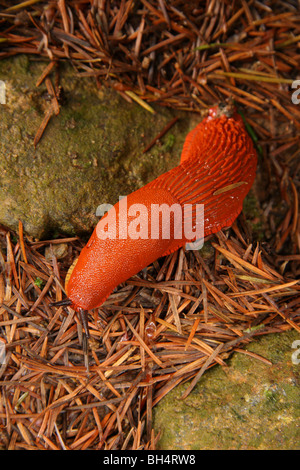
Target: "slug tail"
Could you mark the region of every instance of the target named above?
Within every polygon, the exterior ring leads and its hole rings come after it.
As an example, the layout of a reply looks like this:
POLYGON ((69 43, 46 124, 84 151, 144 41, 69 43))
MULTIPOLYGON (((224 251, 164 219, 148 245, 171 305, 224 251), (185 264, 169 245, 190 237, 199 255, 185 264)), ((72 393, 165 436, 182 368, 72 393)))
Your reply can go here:
POLYGON ((257 155, 250 137, 247 133, 242 120, 239 115, 234 114, 231 118, 224 114, 218 117, 208 116, 192 131, 188 135, 184 146, 180 165, 166 173, 147 185, 149 187, 167 189, 182 206, 191 205, 192 224, 195 224, 196 204, 204 204, 204 233, 205 237, 231 225, 242 210, 244 199, 251 187, 255 178, 257 159, 257 155))

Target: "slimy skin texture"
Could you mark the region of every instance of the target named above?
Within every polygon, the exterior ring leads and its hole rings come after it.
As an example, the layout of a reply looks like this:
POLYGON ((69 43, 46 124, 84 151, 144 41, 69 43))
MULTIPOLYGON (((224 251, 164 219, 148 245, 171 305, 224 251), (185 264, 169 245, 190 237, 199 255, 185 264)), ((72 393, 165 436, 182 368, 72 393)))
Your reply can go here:
MULTIPOLYGON (((76 311, 93 309, 99 307, 116 287, 160 257, 173 252, 190 241, 183 233, 181 238, 173 239, 174 217, 171 217, 171 235, 168 240, 162 237, 163 223, 159 224, 159 234, 157 239, 151 238, 151 204, 179 204, 183 206, 190 203, 194 208, 196 204, 204 204, 204 237, 217 232, 231 225, 242 210, 243 201, 254 182, 257 162, 257 156, 251 139, 246 131, 241 117, 234 112, 231 116, 216 107, 209 110, 208 116, 187 135, 183 148, 180 164, 140 189, 127 196, 127 211, 120 200, 98 223, 89 241, 82 251, 73 270, 66 280, 66 293, 76 311), (146 238, 133 239, 127 235, 131 225, 137 223, 137 215, 133 216, 129 208, 134 204, 142 204, 148 209, 147 214, 139 213, 139 226, 148 229, 146 238), (108 229, 108 223, 116 214, 116 238, 99 238, 99 234, 108 229), (122 222, 127 215, 127 226, 122 222)), ((193 210, 191 222, 195 225, 195 211, 193 210)))

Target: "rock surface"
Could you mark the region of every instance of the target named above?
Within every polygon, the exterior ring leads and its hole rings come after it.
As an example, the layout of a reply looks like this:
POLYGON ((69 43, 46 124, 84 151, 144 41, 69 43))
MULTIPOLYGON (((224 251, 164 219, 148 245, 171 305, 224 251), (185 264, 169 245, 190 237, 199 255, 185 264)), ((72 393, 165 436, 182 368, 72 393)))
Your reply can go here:
POLYGON ((60 233, 71 235, 89 233, 97 222, 96 211, 99 204, 106 203, 115 204, 120 197, 140 187, 177 164, 180 158, 182 145, 187 132, 200 118, 183 113, 180 119, 158 145, 143 155, 142 151, 175 115, 173 111, 159 107, 155 115, 135 103, 128 103, 115 92, 104 87, 99 90, 92 78, 78 78, 72 68, 62 65, 61 82, 66 99, 57 117, 52 117, 39 144, 34 148, 33 141, 37 131, 50 104, 45 98, 46 87, 43 83, 39 88, 34 85, 47 64, 22 56, 18 56, 14 58, 0 61, 0 78, 6 85, 6 104, 0 104, 0 223, 16 229, 20 219, 23 223, 26 234, 36 238, 48 237, 60 233))
POLYGON ((293 349, 293 342, 300 339, 299 333, 292 331, 283 333, 268 335, 259 339, 247 346, 247 350, 258 354, 271 361, 272 365, 266 364, 252 357, 236 352, 227 363, 228 367, 224 369, 217 365, 206 372, 189 396, 184 400, 180 399, 188 384, 183 384, 172 391, 155 407, 155 433, 162 432, 157 447, 161 449, 205 450, 209 449, 230 450, 243 449, 274 450, 285 449, 295 450, 300 448, 300 341, 296 349, 293 349))

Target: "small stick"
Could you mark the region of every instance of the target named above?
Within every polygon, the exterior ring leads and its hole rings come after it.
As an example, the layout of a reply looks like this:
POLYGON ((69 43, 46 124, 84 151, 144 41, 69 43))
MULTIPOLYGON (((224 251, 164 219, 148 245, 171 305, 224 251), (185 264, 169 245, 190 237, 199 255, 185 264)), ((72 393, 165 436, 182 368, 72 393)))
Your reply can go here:
POLYGON ((210 364, 214 361, 216 357, 219 353, 223 346, 223 342, 217 346, 217 347, 213 352, 207 359, 206 361, 201 368, 192 381, 190 385, 184 393, 181 398, 184 399, 188 396, 195 386, 203 374, 210 364))
POLYGON ((172 126, 177 122, 179 118, 177 117, 175 117, 169 122, 157 136, 147 145, 143 151, 143 153, 146 153, 149 149, 153 147, 158 140, 163 137, 172 126))
POLYGON ((28 264, 27 255, 26 255, 24 239, 23 234, 23 225, 20 219, 19 222, 19 237, 21 250, 24 262, 27 264, 28 264))
POLYGON ((38 130, 34 139, 34 146, 36 147, 42 136, 51 118, 54 113, 53 105, 51 102, 51 105, 47 111, 43 120, 38 130))
POLYGON ((46 86, 47 86, 47 90, 52 99, 51 101, 55 115, 58 115, 60 111, 59 105, 54 88, 50 79, 50 78, 47 77, 45 80, 46 86))
POLYGON ((53 68, 56 64, 56 61, 54 60, 52 60, 46 67, 43 71, 36 83, 36 87, 38 87, 44 80, 49 74, 53 68))

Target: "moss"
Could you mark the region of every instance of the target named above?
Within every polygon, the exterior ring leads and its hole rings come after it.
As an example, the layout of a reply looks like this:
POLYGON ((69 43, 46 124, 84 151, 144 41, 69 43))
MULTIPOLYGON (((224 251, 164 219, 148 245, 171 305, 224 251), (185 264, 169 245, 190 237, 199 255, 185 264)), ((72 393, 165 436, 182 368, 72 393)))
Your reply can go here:
POLYGON ((296 331, 290 331, 285 333, 269 335, 250 344, 247 349, 267 358, 272 362, 271 366, 243 354, 235 353, 229 361, 226 369, 216 366, 206 372, 190 395, 184 401, 180 398, 189 384, 180 385, 170 393, 155 407, 155 432, 161 431, 161 436, 157 447, 161 449, 299 449, 299 427, 300 417, 299 384, 300 379, 299 366, 293 365, 291 359, 293 341, 300 336, 296 331))
POLYGON ((263 216, 259 207, 258 202, 253 190, 251 190, 244 200, 243 205, 243 212, 247 220, 251 227, 254 239, 258 241, 264 240, 265 234, 265 230, 264 225, 263 216))
POLYGON ((172 149, 176 139, 174 134, 168 134, 166 137, 162 146, 162 151, 164 152, 168 152, 172 149))
POLYGON ((19 56, 0 61, 0 75, 7 88, 7 105, 0 105, 0 130, 1 134, 0 151, 0 221, 14 229, 18 226, 18 219, 23 220, 25 233, 41 239, 54 231, 72 235, 90 233, 97 221, 95 211, 100 203, 116 203, 120 195, 125 195, 137 189, 178 163, 183 141, 192 120, 189 114, 181 114, 184 118, 175 124, 172 135, 165 135, 163 147, 156 145, 144 155, 142 150, 161 130, 172 117, 172 111, 160 107, 156 115, 152 115, 135 103, 129 104, 113 91, 105 88, 99 91, 94 81, 76 77, 69 66, 61 65, 61 81, 66 99, 58 116, 52 117, 36 149, 32 143, 49 104, 44 97, 46 89, 44 83, 37 89, 35 84, 45 67, 45 62, 30 61, 28 56, 19 56))
POLYGON ((37 287, 42 288, 44 286, 44 282, 41 278, 37 277, 34 282, 36 286, 39 286, 37 287))

